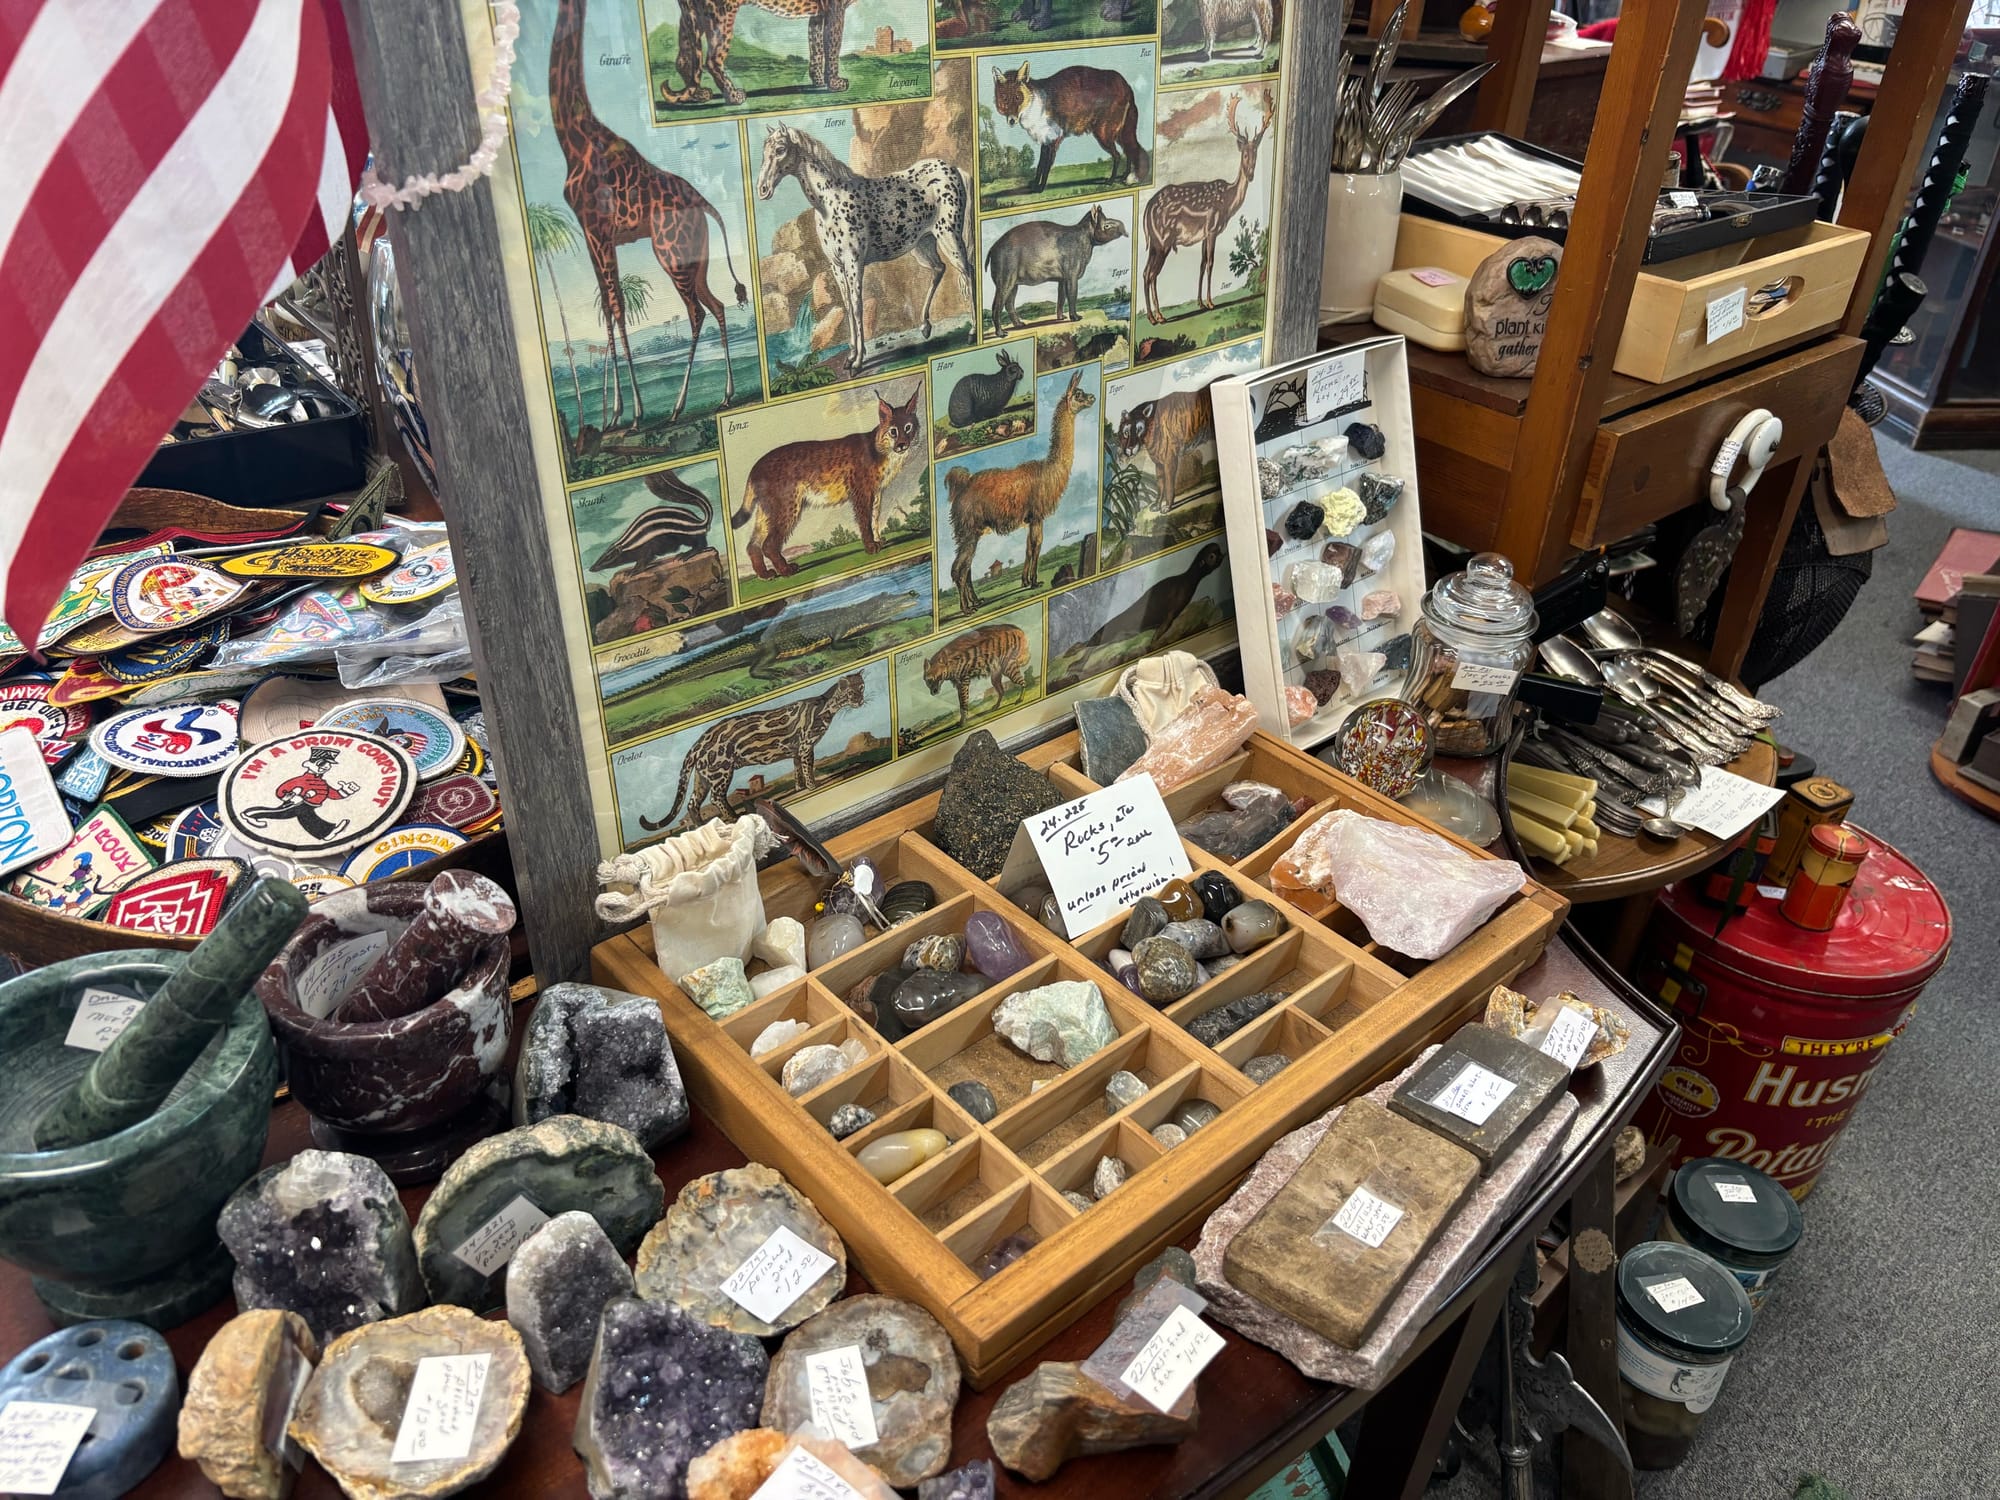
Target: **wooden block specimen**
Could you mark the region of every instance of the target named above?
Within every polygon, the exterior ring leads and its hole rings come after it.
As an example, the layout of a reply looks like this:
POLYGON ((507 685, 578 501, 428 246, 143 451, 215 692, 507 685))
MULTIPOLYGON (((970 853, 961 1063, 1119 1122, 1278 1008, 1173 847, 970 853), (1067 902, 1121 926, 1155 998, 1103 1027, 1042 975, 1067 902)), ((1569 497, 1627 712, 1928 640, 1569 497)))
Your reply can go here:
POLYGON ((1476 1022, 1467 1025, 1437 1051, 1427 1063, 1393 1095, 1388 1108, 1471 1151, 1485 1168, 1507 1153, 1524 1134, 1547 1113, 1568 1082, 1568 1070, 1531 1047, 1476 1022))
POLYGON ((1228 1245, 1223 1273, 1234 1286, 1311 1330, 1347 1348, 1359 1348, 1416 1263, 1479 1181, 1481 1165, 1470 1153, 1417 1124, 1399 1118, 1369 1097, 1351 1100, 1294 1177, 1228 1245))

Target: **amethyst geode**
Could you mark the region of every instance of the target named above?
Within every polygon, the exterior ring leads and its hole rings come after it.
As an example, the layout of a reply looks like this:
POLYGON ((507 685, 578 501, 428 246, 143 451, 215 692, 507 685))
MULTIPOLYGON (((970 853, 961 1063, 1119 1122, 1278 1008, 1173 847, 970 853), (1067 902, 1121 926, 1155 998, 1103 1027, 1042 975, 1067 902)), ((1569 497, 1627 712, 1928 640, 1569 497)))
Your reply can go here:
POLYGON ((674 1303, 619 1299, 604 1308, 574 1430, 573 1447, 586 1462, 588 1489, 595 1500, 685 1500, 688 1464, 726 1436, 758 1426, 769 1365, 763 1345, 753 1336, 729 1333, 700 1320, 674 1303))

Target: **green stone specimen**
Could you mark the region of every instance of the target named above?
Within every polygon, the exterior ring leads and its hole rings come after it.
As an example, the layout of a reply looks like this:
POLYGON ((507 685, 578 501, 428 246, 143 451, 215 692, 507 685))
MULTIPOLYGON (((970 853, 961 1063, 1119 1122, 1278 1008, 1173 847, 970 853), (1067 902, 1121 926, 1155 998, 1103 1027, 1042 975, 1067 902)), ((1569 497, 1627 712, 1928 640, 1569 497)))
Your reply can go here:
POLYGON ((1009 996, 993 1012, 994 1031, 1038 1062, 1058 1062, 1064 1068, 1074 1067, 1117 1038, 1118 1032, 1097 985, 1088 981, 1061 981, 1009 996))

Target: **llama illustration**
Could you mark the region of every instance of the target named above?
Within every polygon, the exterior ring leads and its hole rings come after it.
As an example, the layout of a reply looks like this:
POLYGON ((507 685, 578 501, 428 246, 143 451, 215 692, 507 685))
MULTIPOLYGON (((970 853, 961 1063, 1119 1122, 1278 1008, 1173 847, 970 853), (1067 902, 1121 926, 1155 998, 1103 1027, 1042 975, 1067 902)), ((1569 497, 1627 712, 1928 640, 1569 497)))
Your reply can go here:
POLYGON ((1040 587, 1038 569, 1045 522, 1055 511, 1070 480, 1074 453, 1074 429, 1077 413, 1095 404, 1095 395, 1081 388, 1082 369, 1075 371, 1054 410, 1049 447, 1043 456, 1012 467, 973 472, 956 466, 945 475, 955 552, 951 573, 958 590, 961 609, 968 614, 984 607, 973 585, 974 553, 980 538, 989 533, 1000 537, 1025 526, 1027 544, 1020 582, 1025 589, 1040 587))

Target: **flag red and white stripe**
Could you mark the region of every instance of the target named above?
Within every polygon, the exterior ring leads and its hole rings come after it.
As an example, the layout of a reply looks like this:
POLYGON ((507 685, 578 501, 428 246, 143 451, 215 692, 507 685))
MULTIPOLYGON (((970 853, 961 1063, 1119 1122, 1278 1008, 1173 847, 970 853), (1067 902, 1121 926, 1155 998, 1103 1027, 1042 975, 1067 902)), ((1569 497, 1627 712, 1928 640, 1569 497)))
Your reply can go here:
POLYGON ((338 0, 10 0, 0 6, 0 296, 0 617, 31 642, 58 593, 166 432, 271 291, 317 259, 346 224, 366 142, 338 0))

